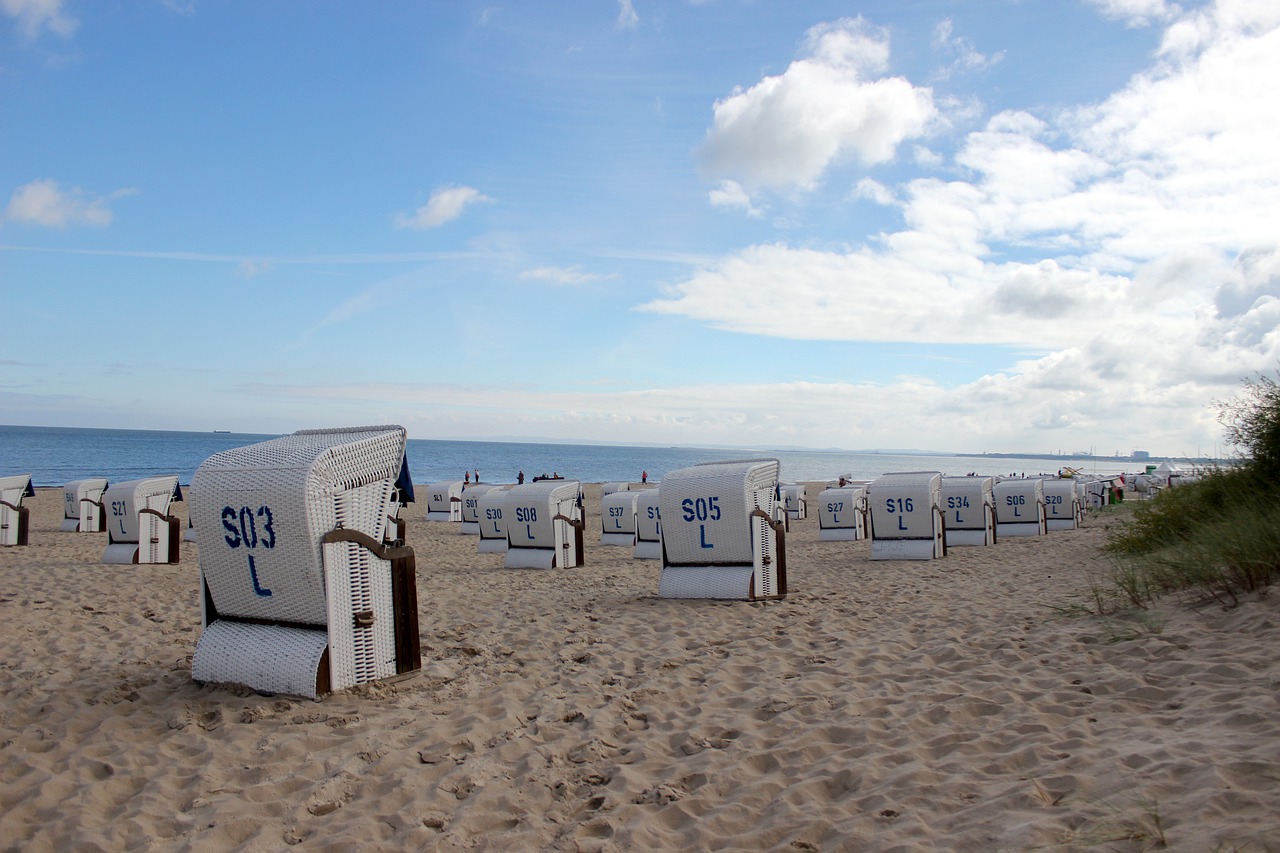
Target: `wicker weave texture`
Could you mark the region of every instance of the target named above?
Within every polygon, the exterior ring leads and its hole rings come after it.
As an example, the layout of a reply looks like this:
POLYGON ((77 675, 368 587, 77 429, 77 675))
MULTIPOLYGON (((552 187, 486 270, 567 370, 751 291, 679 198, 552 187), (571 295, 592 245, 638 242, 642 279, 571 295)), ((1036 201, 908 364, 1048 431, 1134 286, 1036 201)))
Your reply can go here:
POLYGON ((808 515, 808 500, 809 494, 805 485, 800 483, 790 483, 781 485, 779 489, 786 513, 792 519, 806 519, 808 515))
MULTIPOLYGON (((675 567, 669 566, 662 569, 658 593, 660 597, 723 600, 746 600, 749 596, 754 569, 748 566, 712 567, 675 567)), ((664 487, 668 481, 664 478, 664 487)))
POLYGON ((200 551, 200 563, 218 611, 229 616, 323 625, 328 622, 321 538, 335 528, 358 530, 381 542, 385 531, 395 481, 403 459, 405 432, 397 426, 319 431, 307 431, 213 455, 197 470, 192 485, 191 515, 200 551))
POLYGON ((198 682, 245 684, 259 691, 316 698, 317 670, 329 640, 325 631, 281 626, 218 621, 205 628, 198 642, 192 663, 192 678, 198 682))
POLYGON ((1044 504, 1044 493, 1043 480, 1038 478, 1020 479, 999 480, 993 487, 997 523, 1003 525, 1037 523, 1044 504))
POLYGON ((86 532, 96 532, 98 528, 99 504, 108 485, 107 478, 87 478, 66 483, 63 488, 64 506, 64 530, 78 530, 86 532), (75 526, 65 524, 73 521, 75 526))
POLYGON ((658 545, 660 550, 662 528, 661 523, 659 499, 660 489, 650 489, 638 493, 636 504, 636 525, 637 549, 643 543, 653 543, 658 545))
POLYGON ((167 516, 173 497, 178 491, 178 477, 174 475, 140 479, 112 484, 103 494, 102 500, 108 512, 107 525, 110 544, 138 544, 143 540, 152 538, 159 518, 151 514, 141 514, 139 510, 148 509, 167 516), (144 525, 147 529, 144 537, 144 525))
POLYGON ((944 477, 942 483, 942 504, 947 532, 954 530, 983 530, 989 525, 989 514, 986 508, 994 506, 993 488, 995 479, 991 477, 964 477, 944 477))
POLYGON ((931 539, 872 539, 870 558, 876 560, 931 560, 940 557, 935 541, 931 539))
POLYGON ((865 484, 849 486, 825 489, 817 495, 820 539, 833 540, 849 540, 865 537, 864 522, 867 497, 865 484), (823 534, 833 534, 839 531, 841 535, 824 536, 823 534))
POLYGON ((464 481, 440 481, 428 485, 427 520, 445 522, 461 521, 461 510, 460 503, 463 493, 464 481))
POLYGON ((720 565, 754 565, 758 558, 757 542, 752 530, 751 513, 759 509, 772 516, 774 509, 779 463, 775 460, 745 460, 734 462, 708 463, 670 472, 664 477, 659 493, 659 507, 662 524, 663 549, 668 563, 675 566, 720 565))
POLYGON ((601 498, 601 527, 602 543, 606 542, 605 537, 612 537, 608 544, 620 544, 623 537, 627 540, 625 544, 629 546, 633 544, 637 526, 637 501, 642 492, 621 489, 601 498))
POLYGON ((10 475, 0 478, 0 500, 8 505, 0 505, 0 546, 16 546, 25 542, 23 528, 29 526, 29 522, 24 524, 22 502, 23 498, 33 493, 31 475, 10 475))
POLYGON ((1070 522, 1070 527, 1050 524, 1050 529, 1073 529, 1080 515, 1081 500, 1077 490, 1077 482, 1069 479, 1048 479, 1043 481, 1043 487, 1047 516, 1050 522, 1070 522))
POLYGON ((937 472, 903 472, 885 474, 873 481, 868 488, 868 493, 873 539, 880 540, 909 539, 933 539, 941 536, 941 474, 937 472))
POLYGON ((508 491, 504 510, 510 549, 556 549, 562 542, 563 533, 557 530, 555 519, 558 515, 574 519, 581 519, 581 485, 576 481, 542 481, 514 486, 508 491))

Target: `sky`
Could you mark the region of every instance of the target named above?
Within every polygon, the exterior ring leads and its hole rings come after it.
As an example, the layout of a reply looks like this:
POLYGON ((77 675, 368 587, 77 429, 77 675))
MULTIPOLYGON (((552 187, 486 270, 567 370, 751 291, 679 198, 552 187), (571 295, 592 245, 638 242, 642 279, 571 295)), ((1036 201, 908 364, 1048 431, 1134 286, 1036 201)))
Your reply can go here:
POLYGON ((0 424, 283 433, 308 428, 397 422, 414 438, 909 449, 967 452, 1225 455, 1216 402, 1240 393, 1242 381, 1280 367, 1280 4, 1270 0, 986 0, 530 0, 381 3, 220 0, 0 0, 0 424))

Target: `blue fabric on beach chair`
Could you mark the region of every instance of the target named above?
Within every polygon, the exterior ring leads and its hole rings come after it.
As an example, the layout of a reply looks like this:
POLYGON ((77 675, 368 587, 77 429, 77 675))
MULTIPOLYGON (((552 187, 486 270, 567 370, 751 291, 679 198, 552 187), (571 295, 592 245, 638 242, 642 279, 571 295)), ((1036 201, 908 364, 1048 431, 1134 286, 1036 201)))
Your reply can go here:
POLYGON ((873 481, 868 488, 871 523, 871 558, 875 560, 930 560, 945 556, 946 548, 941 500, 941 474, 937 472, 898 472, 885 474, 873 481))
POLYGON ((25 546, 29 544, 30 508, 22 506, 23 498, 35 496, 30 474, 0 477, 0 546, 25 546))
POLYGON ((107 526, 109 542, 101 560, 107 564, 176 564, 180 561, 181 521, 169 513, 171 502, 184 500, 177 475, 169 475, 115 483, 104 492, 102 500, 108 511, 107 526))
POLYGON ((775 459, 705 463, 671 472, 663 477, 658 499, 662 529, 662 566, 658 593, 660 597, 735 600, 782 599, 787 593, 784 524, 774 519, 780 465, 775 459))
POLYGON ((398 477, 404 466, 406 433, 399 425, 306 431, 214 454, 199 467, 192 482, 192 509, 199 550, 203 630, 193 659, 192 676, 198 682, 240 683, 262 692, 315 697, 370 681, 410 674, 421 668, 413 549, 385 544, 398 477))
POLYGON ((942 498, 944 514, 946 542, 948 546, 984 546, 996 544, 996 526, 993 490, 994 478, 982 476, 946 476, 942 482, 942 498))

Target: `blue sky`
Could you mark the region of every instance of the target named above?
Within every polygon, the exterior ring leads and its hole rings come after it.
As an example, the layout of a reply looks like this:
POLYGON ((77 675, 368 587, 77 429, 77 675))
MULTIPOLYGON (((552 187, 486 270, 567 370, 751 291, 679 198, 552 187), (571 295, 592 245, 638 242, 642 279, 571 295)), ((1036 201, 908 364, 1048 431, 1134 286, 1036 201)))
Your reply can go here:
POLYGON ((610 0, 404 3, 0 0, 0 423, 267 432, 394 421, 418 438, 508 438, 1029 452, 1087 450, 1196 455, 1223 449, 1212 401, 1237 393, 1242 378, 1280 366, 1279 156, 1280 5, 1264 0, 1172 4, 1161 0, 849 2, 742 0, 610 0))

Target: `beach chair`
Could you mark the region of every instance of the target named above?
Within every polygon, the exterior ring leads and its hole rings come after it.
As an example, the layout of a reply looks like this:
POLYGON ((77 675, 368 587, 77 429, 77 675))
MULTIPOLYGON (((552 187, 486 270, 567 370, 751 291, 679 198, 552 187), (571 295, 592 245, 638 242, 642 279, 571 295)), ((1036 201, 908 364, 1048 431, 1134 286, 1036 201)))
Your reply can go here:
POLYGON ((606 482, 601 484, 601 492, 602 498, 616 492, 625 491, 629 491, 631 487, 629 482, 606 482))
POLYGON ((581 485, 575 480, 547 480, 515 486, 507 492, 505 508, 508 546, 505 559, 506 568, 570 568, 582 565, 585 556, 584 545, 583 499, 581 485))
POLYGON ((30 521, 30 508, 22 506, 23 498, 35 496, 30 474, 0 477, 0 546, 25 546, 29 544, 30 521))
POLYGON ((1079 527, 1083 519, 1083 511, 1079 485, 1074 479, 1044 479, 1043 489, 1046 512, 1046 530, 1050 532, 1075 529, 1079 527))
POLYGON ((171 502, 183 500, 177 475, 169 475, 111 484, 101 498, 107 510, 107 529, 109 540, 101 561, 106 564, 177 564, 180 560, 181 520, 169 514, 171 502))
POLYGON ((502 485, 487 490, 476 499, 479 528, 478 553, 504 553, 508 550, 506 508, 507 495, 514 486, 502 485))
POLYGON ((87 478, 66 483, 63 488, 64 504, 64 517, 60 524, 60 531, 92 533, 105 531, 106 515, 102 497, 108 486, 108 481, 104 478, 87 478))
POLYGON ((450 522, 462 522, 462 497, 464 481, 442 481, 429 484, 428 489, 428 501, 426 517, 427 521, 450 522))
POLYGON ((197 469, 192 482, 192 509, 198 537, 203 629, 192 662, 192 678, 199 683, 240 683, 255 690, 314 698, 367 682, 409 675, 421 668, 414 552, 409 546, 388 547, 384 542, 399 474, 405 466, 406 433, 399 425, 304 431, 212 455, 197 469))
POLYGON ((788 520, 799 520, 807 518, 807 490, 805 485, 800 483, 786 483, 780 485, 779 491, 788 520))
POLYGON ((1083 501, 1086 508, 1092 510, 1101 509, 1109 504, 1112 485, 1112 480, 1103 478, 1086 480, 1082 483, 1083 489, 1083 501))
POLYGON ((858 541, 866 538, 867 484, 859 482, 825 489, 818 494, 819 541, 858 541))
POLYGON ((1039 536, 1046 534, 1046 517, 1044 499, 1043 479, 1038 478, 998 480, 993 487, 996 512, 997 536, 1039 536))
POLYGON ((601 502, 601 536, 600 543, 605 546, 634 547, 636 539, 637 517, 637 501, 642 491, 618 490, 602 497, 601 502))
POLYGON ((874 480, 868 488, 871 523, 871 560, 931 560, 946 555, 945 525, 941 503, 941 487, 942 475, 938 472, 901 472, 885 474, 874 480))
POLYGON ((995 478, 984 476, 944 476, 942 483, 942 496, 944 515, 945 539, 947 546, 984 546, 996 544, 996 526, 993 487, 995 478))
POLYGON ((780 464, 774 459, 704 463, 665 474, 659 492, 659 514, 662 525, 662 564, 658 595, 665 598, 744 600, 782 599, 787 594, 784 524, 774 518, 780 464))
POLYGON ((636 538, 633 554, 633 559, 662 559, 662 531, 659 504, 659 489, 651 487, 638 493, 636 504, 636 538))
POLYGON ((465 487, 462 493, 461 508, 461 521, 459 533, 465 535, 479 535, 482 529, 480 511, 480 499, 492 489, 499 488, 499 484, 478 484, 465 487))

